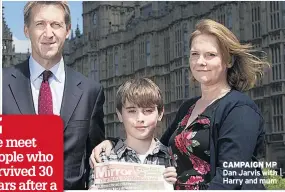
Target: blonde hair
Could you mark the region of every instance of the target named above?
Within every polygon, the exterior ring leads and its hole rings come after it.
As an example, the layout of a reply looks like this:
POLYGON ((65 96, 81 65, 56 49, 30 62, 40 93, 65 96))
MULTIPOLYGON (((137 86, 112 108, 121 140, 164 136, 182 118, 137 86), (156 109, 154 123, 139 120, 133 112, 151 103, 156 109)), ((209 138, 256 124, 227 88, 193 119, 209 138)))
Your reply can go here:
POLYGON ((163 110, 163 101, 161 91, 159 87, 151 80, 147 78, 137 78, 135 79, 131 79, 127 81, 119 87, 119 88, 116 95, 116 107, 121 113, 123 107, 127 101, 138 106, 139 107, 146 108, 150 107, 157 106, 158 112, 160 115, 163 110))
POLYGON ((27 26, 29 26, 30 22, 30 20, 32 8, 38 5, 56 5, 61 6, 64 11, 65 17, 64 15, 65 19, 66 28, 68 29, 71 23, 70 9, 69 8, 67 1, 28 1, 25 6, 24 9, 24 24, 27 26))
POLYGON ((197 23, 194 31, 191 35, 189 43, 191 48, 191 43, 194 38, 201 34, 207 34, 214 35, 217 39, 222 56, 223 62, 227 64, 228 69, 227 74, 227 80, 230 86, 235 89, 240 91, 244 91, 248 90, 254 86, 257 79, 263 77, 264 67, 270 67, 270 64, 267 60, 266 53, 262 52, 264 55, 261 59, 251 53, 255 52, 250 44, 246 44, 242 45, 234 34, 227 28, 223 25, 219 23, 209 19, 204 19, 197 23))

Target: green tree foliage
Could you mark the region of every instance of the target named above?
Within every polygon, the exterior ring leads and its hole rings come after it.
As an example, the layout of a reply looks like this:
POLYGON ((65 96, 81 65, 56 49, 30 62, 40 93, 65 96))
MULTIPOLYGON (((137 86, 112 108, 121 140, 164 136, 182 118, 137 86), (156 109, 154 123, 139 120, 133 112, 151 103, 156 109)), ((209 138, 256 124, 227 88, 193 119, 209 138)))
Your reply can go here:
POLYGON ((273 170, 266 168, 267 169, 263 169, 263 174, 265 179, 267 180, 264 185, 265 185, 266 189, 270 190, 274 190, 274 189, 278 190, 285 189, 285 179, 281 177, 279 172, 276 172, 273 170))

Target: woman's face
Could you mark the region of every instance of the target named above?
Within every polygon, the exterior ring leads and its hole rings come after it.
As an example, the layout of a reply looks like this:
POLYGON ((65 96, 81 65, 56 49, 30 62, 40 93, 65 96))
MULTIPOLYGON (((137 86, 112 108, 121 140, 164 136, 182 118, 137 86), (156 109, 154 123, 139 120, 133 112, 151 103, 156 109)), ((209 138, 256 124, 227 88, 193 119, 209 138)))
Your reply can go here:
POLYGON ((219 47, 217 39, 214 35, 206 34, 200 34, 193 39, 191 44, 190 57, 190 68, 193 75, 195 79, 203 85, 208 86, 221 83, 227 83, 227 68, 225 63, 223 63, 222 55, 219 47))

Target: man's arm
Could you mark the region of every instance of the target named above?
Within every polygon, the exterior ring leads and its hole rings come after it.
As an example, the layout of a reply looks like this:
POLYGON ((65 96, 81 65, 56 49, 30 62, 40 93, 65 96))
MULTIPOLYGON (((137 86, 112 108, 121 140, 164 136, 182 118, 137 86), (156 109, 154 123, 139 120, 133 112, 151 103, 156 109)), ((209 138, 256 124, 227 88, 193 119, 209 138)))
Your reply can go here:
POLYGON ((87 185, 88 183, 90 169, 88 161, 93 149, 97 145, 102 142, 105 138, 105 134, 104 117, 103 105, 105 101, 105 98, 102 85, 101 87, 100 85, 100 89, 95 103, 94 106, 90 121, 89 138, 88 136, 86 147, 87 147, 86 152, 86 160, 85 164, 87 168, 86 169, 86 175, 87 173, 86 179, 87 185))
POLYGON ((103 105, 105 101, 105 95, 104 97, 103 87, 101 86, 95 103, 91 117, 90 124, 89 134, 90 142, 90 148, 88 151, 88 155, 90 156, 92 149, 97 145, 102 142, 105 138, 105 134, 104 117, 103 105))

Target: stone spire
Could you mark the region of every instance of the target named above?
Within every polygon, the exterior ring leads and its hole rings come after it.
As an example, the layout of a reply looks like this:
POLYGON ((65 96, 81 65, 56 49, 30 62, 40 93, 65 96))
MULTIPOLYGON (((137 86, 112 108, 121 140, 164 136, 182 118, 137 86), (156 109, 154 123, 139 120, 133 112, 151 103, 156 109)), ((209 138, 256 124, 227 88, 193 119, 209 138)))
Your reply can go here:
POLYGON ((76 27, 75 33, 76 37, 79 37, 81 33, 79 28, 78 19, 77 20, 77 29, 76 27))

